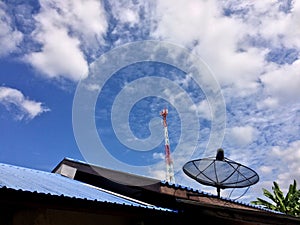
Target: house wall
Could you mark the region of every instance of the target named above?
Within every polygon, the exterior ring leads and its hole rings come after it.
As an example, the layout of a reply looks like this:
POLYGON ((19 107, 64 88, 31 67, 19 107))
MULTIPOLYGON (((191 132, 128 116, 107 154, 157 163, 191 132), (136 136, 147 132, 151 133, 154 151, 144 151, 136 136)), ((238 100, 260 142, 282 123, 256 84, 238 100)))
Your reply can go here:
POLYGON ((15 225, 27 225, 31 224, 33 225, 37 224, 42 225, 66 225, 70 224, 75 225, 80 225, 87 224, 92 225, 107 224, 107 225, 111 224, 124 225, 129 224, 132 222, 138 222, 136 218, 127 217, 124 215, 111 215, 103 213, 99 213, 77 212, 67 210, 47 209, 23 209, 15 211, 11 216, 10 224, 15 225))
POLYGON ((87 199, 79 199, 62 196, 56 196, 48 194, 42 194, 35 192, 22 191, 4 188, 0 189, 0 225, 87 225, 95 225, 104 224, 125 225, 129 224, 133 225, 137 225, 141 224, 145 225, 152 224, 158 225, 163 224, 166 218, 174 224, 177 225, 176 220, 177 218, 175 213, 141 207, 111 203, 86 200, 87 199))
POLYGON ((188 204, 184 201, 181 210, 180 207, 178 213, 169 213, 164 211, 160 211, 136 207, 110 204, 106 205, 100 204, 95 205, 82 203, 78 204, 77 200, 73 202, 75 204, 63 204, 68 202, 63 200, 57 204, 49 203, 51 204, 37 204, 36 202, 28 200, 19 202, 3 202, 0 197, 0 225, 90 225, 102 224, 109 225, 148 225, 153 224, 157 225, 170 224, 175 225, 184 224, 219 225, 283 225, 298 225, 300 224, 298 219, 281 215, 277 216, 269 214, 254 213, 250 211, 246 212, 238 210, 226 209, 218 207, 214 207, 195 204, 188 204))
POLYGON ((100 210, 98 211, 88 209, 81 211, 61 209, 43 208, 20 208, 17 206, 13 208, 8 208, 0 207, 0 225, 97 225, 101 224, 110 225, 145 225, 156 224, 154 225, 164 224, 164 222, 167 218, 173 224, 178 224, 174 217, 166 215, 161 214, 157 214, 150 211, 147 213, 142 213, 138 209, 136 213, 132 212, 122 211, 112 209, 107 211, 100 210))

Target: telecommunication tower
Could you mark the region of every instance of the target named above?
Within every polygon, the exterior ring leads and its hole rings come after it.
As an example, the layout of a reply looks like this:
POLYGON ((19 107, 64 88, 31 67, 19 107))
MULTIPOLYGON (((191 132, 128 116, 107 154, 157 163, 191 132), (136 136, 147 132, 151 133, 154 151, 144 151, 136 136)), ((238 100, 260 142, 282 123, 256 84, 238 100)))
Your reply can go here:
POLYGON ((174 171, 173 166, 173 161, 171 157, 170 145, 169 143, 168 130, 166 118, 168 114, 168 108, 167 110, 166 108, 162 110, 160 114, 163 118, 164 133, 165 143, 165 153, 166 171, 166 181, 171 183, 175 183, 174 171))

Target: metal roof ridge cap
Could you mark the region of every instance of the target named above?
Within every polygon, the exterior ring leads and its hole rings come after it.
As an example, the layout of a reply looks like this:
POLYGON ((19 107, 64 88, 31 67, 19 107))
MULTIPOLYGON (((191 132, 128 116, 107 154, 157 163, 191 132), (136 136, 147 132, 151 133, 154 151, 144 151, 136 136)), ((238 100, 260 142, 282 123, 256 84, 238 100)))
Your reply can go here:
POLYGON ((198 189, 196 189, 192 187, 181 185, 182 184, 171 183, 167 181, 163 180, 161 180, 160 183, 167 186, 171 187, 175 187, 180 188, 180 189, 189 191, 201 194, 214 196, 214 195, 208 192, 205 192, 198 189))

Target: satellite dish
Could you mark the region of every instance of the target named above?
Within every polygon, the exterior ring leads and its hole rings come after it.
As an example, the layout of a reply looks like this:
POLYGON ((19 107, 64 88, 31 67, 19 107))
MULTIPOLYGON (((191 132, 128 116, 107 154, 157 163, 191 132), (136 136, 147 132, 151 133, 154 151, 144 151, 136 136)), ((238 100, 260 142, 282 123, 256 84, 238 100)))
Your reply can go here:
POLYGON ((220 189, 231 188, 241 188, 250 186, 255 184, 259 181, 259 177, 257 173, 252 169, 241 164, 231 160, 224 157, 224 153, 223 149, 218 149, 217 153, 215 158, 207 158, 191 160, 184 165, 183 168, 184 173, 201 184, 216 187, 218 193, 218 197, 220 197, 220 189))

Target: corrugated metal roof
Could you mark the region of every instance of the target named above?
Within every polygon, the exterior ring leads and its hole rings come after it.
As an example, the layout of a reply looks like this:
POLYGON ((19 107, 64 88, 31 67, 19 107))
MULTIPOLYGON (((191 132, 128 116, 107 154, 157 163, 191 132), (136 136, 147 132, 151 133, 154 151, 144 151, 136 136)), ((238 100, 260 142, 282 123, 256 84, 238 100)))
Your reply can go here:
POLYGON ((63 176, 59 174, 53 173, 32 169, 11 165, 0 163, 0 188, 4 188, 4 187, 16 190, 34 192, 59 196, 90 200, 102 202, 106 202, 139 207, 144 207, 153 209, 164 210, 170 210, 147 205, 146 205, 132 201, 110 193, 94 188, 83 183, 63 176))

